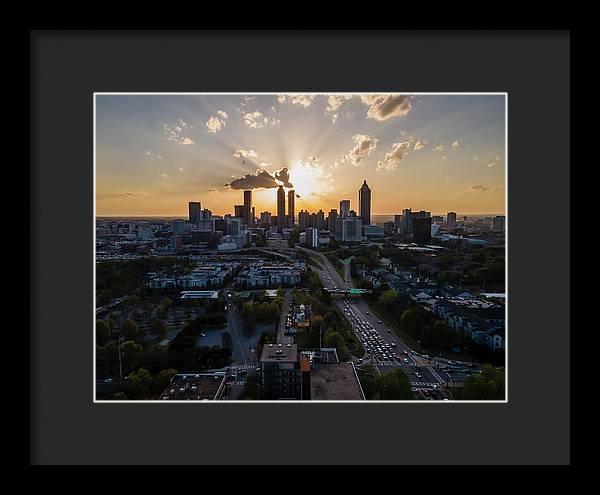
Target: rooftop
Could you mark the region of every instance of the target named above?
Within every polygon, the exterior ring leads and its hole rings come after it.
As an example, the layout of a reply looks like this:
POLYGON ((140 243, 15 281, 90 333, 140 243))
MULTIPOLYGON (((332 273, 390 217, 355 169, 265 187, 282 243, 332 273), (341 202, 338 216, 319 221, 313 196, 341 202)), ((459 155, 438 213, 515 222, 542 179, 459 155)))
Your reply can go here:
POLYGON ((364 396, 352 364, 346 363, 329 364, 313 363, 310 376, 311 386, 311 400, 364 400, 364 396))
POLYGON ((214 400, 219 388, 226 375, 208 374, 177 374, 172 380, 160 396, 160 400, 214 400))
POLYGON ((261 362, 296 362, 298 359, 298 346, 295 344, 287 344, 280 343, 276 344, 264 344, 261 355, 261 362))

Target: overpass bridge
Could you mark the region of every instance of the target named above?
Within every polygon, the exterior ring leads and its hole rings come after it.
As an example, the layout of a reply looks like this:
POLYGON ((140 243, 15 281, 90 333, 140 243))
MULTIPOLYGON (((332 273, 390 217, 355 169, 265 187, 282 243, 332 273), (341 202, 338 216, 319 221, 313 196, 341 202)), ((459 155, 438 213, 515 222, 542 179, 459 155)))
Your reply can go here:
POLYGON ((352 288, 348 289, 340 288, 322 288, 326 291, 332 295, 337 295, 355 297, 359 297, 363 295, 372 293, 373 291, 370 289, 362 289, 352 288))

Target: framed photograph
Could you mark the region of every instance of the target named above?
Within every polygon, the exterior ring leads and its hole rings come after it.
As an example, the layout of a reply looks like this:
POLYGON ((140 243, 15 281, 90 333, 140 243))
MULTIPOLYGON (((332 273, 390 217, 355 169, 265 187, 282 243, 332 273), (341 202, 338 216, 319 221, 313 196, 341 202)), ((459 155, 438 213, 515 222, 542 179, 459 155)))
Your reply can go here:
POLYGON ((333 401, 506 401, 506 255, 507 95, 502 93, 475 94, 319 93, 138 94, 95 93, 95 214, 95 400, 168 402, 333 401))
POLYGON ((204 31, 30 31, 30 266, 30 464, 355 465, 570 464, 570 31, 204 31), (273 449, 273 439, 283 434, 293 439, 287 449, 273 449))

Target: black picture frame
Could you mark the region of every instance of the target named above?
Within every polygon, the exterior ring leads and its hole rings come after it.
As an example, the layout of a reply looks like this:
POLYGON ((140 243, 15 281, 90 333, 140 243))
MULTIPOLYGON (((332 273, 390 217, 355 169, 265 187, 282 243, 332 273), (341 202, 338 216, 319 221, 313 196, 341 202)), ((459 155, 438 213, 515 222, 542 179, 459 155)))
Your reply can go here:
POLYGON ((570 192, 570 35, 569 31, 516 32, 378 32, 314 31, 290 32, 142 31, 31 31, 30 36, 30 101, 31 107, 30 220, 31 314, 30 347, 30 464, 568 464, 570 460, 570 192), (508 210, 510 229, 508 251, 509 401, 505 404, 450 404, 439 408, 418 404, 316 404, 312 406, 263 404, 195 407, 180 403, 167 408, 152 404, 101 404, 92 402, 93 248, 93 92, 311 91, 508 92, 508 210), (270 443, 279 433, 293 439, 288 449, 270 443))

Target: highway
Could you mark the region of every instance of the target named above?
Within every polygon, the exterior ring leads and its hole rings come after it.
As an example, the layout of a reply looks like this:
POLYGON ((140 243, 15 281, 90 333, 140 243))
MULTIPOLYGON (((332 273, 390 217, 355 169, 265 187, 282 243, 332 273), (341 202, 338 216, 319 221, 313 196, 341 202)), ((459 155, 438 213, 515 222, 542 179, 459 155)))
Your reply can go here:
MULTIPOLYGON (((379 320, 377 316, 372 314, 364 300, 356 298, 346 300, 339 298, 336 302, 338 307, 350 322, 355 333, 360 340, 367 353, 363 358, 354 360, 355 366, 359 367, 366 364, 373 364, 381 373, 401 368, 411 383, 414 391, 431 391, 432 398, 441 400, 445 398, 443 390, 446 384, 462 382, 478 370, 469 368, 470 363, 455 362, 449 365, 448 360, 437 358, 432 358, 418 353, 401 341, 392 328, 379 320), (442 368, 447 366, 464 372, 451 370, 449 374, 442 368)), ((323 254, 298 246, 299 250, 318 258, 324 269, 310 268, 320 276, 325 288, 336 288, 349 289, 354 287, 350 274, 350 263, 344 263, 345 280, 342 280, 330 261, 323 254)))

